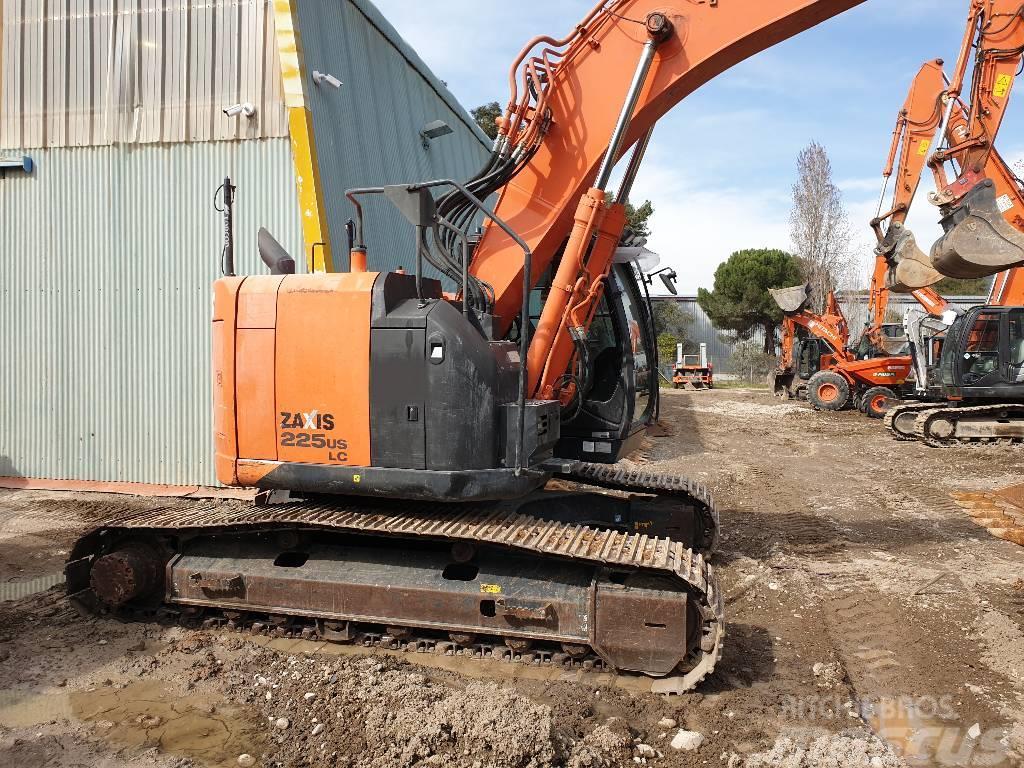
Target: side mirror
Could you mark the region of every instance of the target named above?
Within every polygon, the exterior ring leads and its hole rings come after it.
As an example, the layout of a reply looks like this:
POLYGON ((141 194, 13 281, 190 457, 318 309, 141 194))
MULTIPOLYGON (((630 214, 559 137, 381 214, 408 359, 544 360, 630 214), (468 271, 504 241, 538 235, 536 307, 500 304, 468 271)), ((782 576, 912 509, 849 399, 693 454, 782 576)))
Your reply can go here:
POLYGON ((677 274, 673 269, 665 272, 661 272, 659 276, 668 292, 673 295, 678 295, 678 290, 676 284, 677 274))

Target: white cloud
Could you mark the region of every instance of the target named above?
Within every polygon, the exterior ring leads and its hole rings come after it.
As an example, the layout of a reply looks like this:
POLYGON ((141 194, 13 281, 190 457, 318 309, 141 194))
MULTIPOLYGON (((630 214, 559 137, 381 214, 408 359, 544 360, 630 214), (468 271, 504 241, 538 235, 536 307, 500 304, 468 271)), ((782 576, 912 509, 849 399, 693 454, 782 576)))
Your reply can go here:
POLYGON ((633 200, 652 199, 655 210, 651 223, 652 234, 648 247, 661 255, 663 266, 671 266, 677 271, 680 294, 695 294, 699 287, 712 288, 715 268, 734 251, 746 248, 789 248, 788 191, 776 189, 747 189, 723 185, 707 186, 691 175, 679 173, 664 161, 671 150, 655 143, 651 148, 648 160, 638 176, 632 196, 633 200))

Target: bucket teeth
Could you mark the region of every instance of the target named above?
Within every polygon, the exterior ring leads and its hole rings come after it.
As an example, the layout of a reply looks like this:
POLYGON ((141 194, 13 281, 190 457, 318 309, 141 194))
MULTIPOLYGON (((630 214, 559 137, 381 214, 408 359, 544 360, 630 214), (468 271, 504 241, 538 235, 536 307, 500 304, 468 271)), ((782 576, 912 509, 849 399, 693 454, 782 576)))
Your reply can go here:
MULTIPOLYGON (((1024 265, 1024 233, 1007 222, 996 195, 994 185, 989 179, 974 187, 963 199, 962 203, 950 212, 942 221, 945 234, 932 246, 930 264, 942 274, 953 278, 968 279, 986 277, 1008 269, 1024 265)), ((1013 205, 1013 201, 1006 197, 1003 207, 1007 209, 1005 204, 1013 205)))

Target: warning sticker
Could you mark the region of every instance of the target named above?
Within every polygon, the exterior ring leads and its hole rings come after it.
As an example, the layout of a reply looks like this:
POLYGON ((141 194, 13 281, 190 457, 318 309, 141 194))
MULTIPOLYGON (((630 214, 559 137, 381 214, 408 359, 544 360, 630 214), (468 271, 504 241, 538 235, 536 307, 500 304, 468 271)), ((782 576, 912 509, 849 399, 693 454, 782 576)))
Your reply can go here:
POLYGON ((1014 203, 1009 194, 1005 194, 998 197, 996 201, 1000 213, 1004 213, 1014 207, 1014 203))
POLYGON ((998 98, 1002 98, 1007 95, 1011 87, 1013 80, 1013 76, 1009 74, 1004 74, 997 77, 993 90, 993 95, 998 98))
POLYGON ((926 155, 930 147, 931 140, 927 139, 922 139, 918 147, 917 153, 920 157, 926 155))
POLYGON ((500 585, 480 583, 480 590, 482 593, 493 594, 500 594, 502 590, 500 585))

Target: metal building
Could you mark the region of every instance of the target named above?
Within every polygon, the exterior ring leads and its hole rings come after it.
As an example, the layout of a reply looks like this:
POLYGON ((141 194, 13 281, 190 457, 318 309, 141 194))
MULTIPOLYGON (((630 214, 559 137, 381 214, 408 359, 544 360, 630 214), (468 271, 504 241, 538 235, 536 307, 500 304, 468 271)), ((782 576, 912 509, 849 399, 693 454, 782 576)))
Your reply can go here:
MULTIPOLYGON (((227 174, 239 188, 235 214, 239 274, 262 270, 254 247, 257 228, 265 225, 302 264, 334 253, 333 267, 346 268, 344 188, 435 177, 467 178, 482 164, 490 145, 471 118, 368 0, 301 0, 193 0, 0 0, 0 333, 4 346, 3 388, 0 397, 0 476, 193 484, 213 483, 210 390, 209 285, 218 275, 222 220, 213 208, 214 191, 227 174), (442 120, 452 133, 429 141, 419 134, 423 126, 442 120)), ((370 268, 394 268, 410 250, 407 224, 383 206, 371 211, 370 268)))
MULTIPOLYGON (((836 296, 848 324, 853 339, 859 337, 868 321, 868 308, 869 296, 863 292, 845 292, 836 296)), ((921 310, 920 305, 912 295, 890 293, 887 315, 887 322, 902 322, 905 312, 910 309, 921 310)), ((988 296, 951 296, 945 298, 955 308, 963 310, 986 303, 988 296)))
MULTIPOLYGON (((713 365, 716 373, 733 373, 731 362, 732 351, 735 343, 730 332, 717 329, 712 321, 700 306, 695 295, 682 295, 678 296, 651 296, 652 302, 669 301, 676 302, 689 321, 686 331, 688 340, 696 347, 701 343, 707 344, 709 358, 713 365)), ((763 331, 756 331, 751 338, 756 345, 762 345, 764 337, 763 331)), ((661 360, 661 367, 667 369, 673 361, 661 360)))

